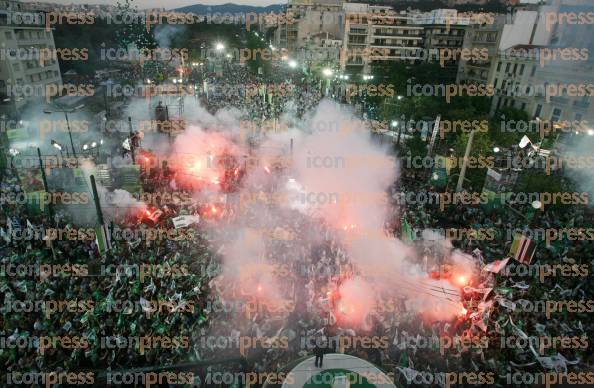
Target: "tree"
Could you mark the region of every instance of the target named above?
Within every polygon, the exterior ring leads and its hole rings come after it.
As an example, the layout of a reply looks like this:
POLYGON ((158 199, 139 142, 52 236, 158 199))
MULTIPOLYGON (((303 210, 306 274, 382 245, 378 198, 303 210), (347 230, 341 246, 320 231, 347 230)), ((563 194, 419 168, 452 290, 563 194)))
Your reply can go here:
POLYGON ((504 148, 507 148, 515 144, 519 144, 520 140, 526 133, 517 130, 518 126, 516 125, 509 125, 512 121, 516 123, 520 122, 528 125, 529 117, 525 111, 509 107, 505 107, 497 111, 491 120, 489 133, 494 145, 504 148))
MULTIPOLYGON (((145 24, 135 23, 123 24, 120 29, 117 30, 116 35, 118 44, 122 48, 128 48, 129 44, 134 44, 139 49, 153 49, 157 47, 157 44, 150 30, 147 30, 145 24)), ((133 6, 133 0, 124 0, 124 3, 117 2, 118 13, 124 14, 139 13, 137 6, 133 6)))

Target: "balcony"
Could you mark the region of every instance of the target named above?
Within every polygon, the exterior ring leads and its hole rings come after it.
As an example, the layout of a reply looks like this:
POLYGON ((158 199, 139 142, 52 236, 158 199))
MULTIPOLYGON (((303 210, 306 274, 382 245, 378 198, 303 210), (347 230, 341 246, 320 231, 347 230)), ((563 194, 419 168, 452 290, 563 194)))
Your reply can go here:
POLYGON ((472 67, 484 69, 488 69, 491 65, 489 62, 481 63, 476 62, 472 62, 468 61, 470 62, 466 62, 466 65, 470 67, 472 67))
POLYGON ((566 98, 554 96, 552 97, 551 98, 551 102, 557 105, 563 105, 565 106, 569 104, 570 100, 567 98, 566 98))
POLYGON ((590 102, 588 101, 579 101, 577 100, 573 102, 573 106, 577 108, 584 109, 588 109, 590 105, 590 102))

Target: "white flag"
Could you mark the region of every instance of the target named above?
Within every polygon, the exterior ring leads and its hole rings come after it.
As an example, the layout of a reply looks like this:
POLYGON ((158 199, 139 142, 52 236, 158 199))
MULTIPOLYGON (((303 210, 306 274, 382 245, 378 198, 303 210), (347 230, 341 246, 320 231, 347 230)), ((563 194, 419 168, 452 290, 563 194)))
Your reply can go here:
POLYGON ((195 223, 199 223, 200 219, 200 217, 196 215, 187 215, 183 216, 180 216, 172 219, 175 229, 185 227, 195 223))

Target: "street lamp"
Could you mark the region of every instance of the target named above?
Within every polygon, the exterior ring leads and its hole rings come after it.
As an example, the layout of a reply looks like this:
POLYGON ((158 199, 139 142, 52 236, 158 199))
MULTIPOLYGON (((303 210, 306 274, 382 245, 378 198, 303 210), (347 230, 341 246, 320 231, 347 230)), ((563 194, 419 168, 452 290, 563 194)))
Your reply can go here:
POLYGON ((332 75, 333 73, 333 71, 332 70, 328 68, 324 68, 322 72, 324 76, 328 77, 332 75))
POLYGON ((62 151, 62 146, 54 140, 51 140, 51 145, 58 149, 61 153, 62 151))
POLYGON ((495 147, 494 146, 493 151, 496 153, 500 152, 500 148, 499 147, 495 147))
POLYGON ((225 49, 225 48, 224 44, 223 44, 219 42, 220 43, 216 43, 215 49, 218 51, 221 51, 225 49))
POLYGON ((288 62, 290 68, 296 68, 297 66, 297 62, 294 60, 290 60, 289 63, 288 62))
MULTIPOLYGON (((69 124, 68 113, 72 113, 77 111, 83 108, 85 104, 83 104, 71 109, 65 109, 61 107, 55 108, 52 109, 54 110, 46 109, 44 111, 45 114, 50 114, 60 112, 64 113, 67 124, 68 134, 69 132, 69 137, 73 153, 74 158, 77 159, 76 151, 73 142, 72 136, 71 129, 69 124)), ((78 166, 78 159, 76 163, 78 166)))

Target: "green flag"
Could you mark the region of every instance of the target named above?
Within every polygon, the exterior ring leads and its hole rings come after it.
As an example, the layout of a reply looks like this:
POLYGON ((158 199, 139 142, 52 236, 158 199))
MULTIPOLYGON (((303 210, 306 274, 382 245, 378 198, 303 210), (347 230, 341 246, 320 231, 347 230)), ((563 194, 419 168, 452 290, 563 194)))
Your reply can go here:
POLYGON ((403 218, 402 221, 401 226, 402 224, 401 233, 401 239, 405 242, 410 242, 414 240, 414 237, 413 232, 409 224, 408 223, 406 218, 403 218))
POLYGON ((100 225, 100 226, 96 227, 95 229, 96 241, 97 245, 100 255, 102 255, 106 253, 108 249, 108 244, 109 244, 108 240, 109 238, 106 233, 104 227, 100 225))

